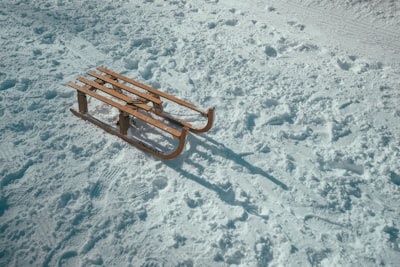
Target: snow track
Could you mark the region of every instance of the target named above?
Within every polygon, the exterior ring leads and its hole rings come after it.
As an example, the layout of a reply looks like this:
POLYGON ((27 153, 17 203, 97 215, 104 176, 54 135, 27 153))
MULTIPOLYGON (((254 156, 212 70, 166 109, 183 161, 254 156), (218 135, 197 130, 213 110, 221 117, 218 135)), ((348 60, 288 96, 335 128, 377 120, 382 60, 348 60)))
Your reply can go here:
POLYGON ((321 36, 325 36, 324 40, 330 40, 331 43, 349 50, 353 53, 361 54, 365 57, 369 57, 378 60, 383 60, 388 61, 396 67, 400 59, 400 33, 398 25, 388 25, 377 19, 373 20, 363 17, 354 19, 353 10, 344 10, 337 6, 327 3, 314 3, 311 1, 302 1, 291 0, 287 1, 272 1, 268 2, 281 14, 290 14, 294 16, 294 20, 300 19, 303 21, 297 21, 297 23, 305 24, 313 29, 307 32, 316 37, 321 36))

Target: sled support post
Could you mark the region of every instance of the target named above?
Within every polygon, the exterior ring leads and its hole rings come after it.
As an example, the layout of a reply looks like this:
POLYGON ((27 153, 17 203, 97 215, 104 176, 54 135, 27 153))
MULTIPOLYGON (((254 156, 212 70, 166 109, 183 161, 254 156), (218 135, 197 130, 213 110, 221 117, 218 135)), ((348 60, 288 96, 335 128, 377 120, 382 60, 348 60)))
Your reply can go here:
POLYGON ((77 94, 78 102, 79 112, 82 113, 87 113, 88 111, 87 99, 86 94, 77 90, 77 94))
MULTIPOLYGON (((153 105, 155 113, 162 113, 163 111, 162 101, 161 103, 157 103, 153 102, 153 105)), ((159 100, 161 100, 160 96, 159 96, 155 94, 151 94, 153 97, 159 100)))
POLYGON ((126 135, 128 131, 129 127, 129 114, 121 110, 120 111, 119 118, 119 122, 120 132, 121 134, 126 135))
POLYGON ((188 102, 134 80, 123 75, 102 67, 97 67, 97 71, 87 71, 87 77, 80 76, 76 78, 79 83, 69 82, 66 84, 77 91, 78 105, 79 111, 70 109, 73 114, 124 140, 132 145, 161 159, 173 159, 180 155, 184 148, 188 132, 198 133, 202 133, 207 131, 211 128, 214 121, 214 108, 205 111, 188 102), (87 96, 92 97, 102 102, 102 111, 104 107, 116 108, 120 114, 111 119, 118 120, 116 127, 114 123, 105 123, 88 112, 88 105, 87 96), (197 116, 189 122, 178 115, 174 115, 174 110, 167 111, 171 107, 178 107, 183 110, 181 114, 184 115, 189 111, 190 116, 197 116), (159 143, 152 142, 147 136, 154 136, 154 134, 162 136, 162 138, 172 139, 164 143, 169 143, 168 147, 161 145, 165 142, 159 143), (137 120, 141 121, 140 131, 128 131, 131 126, 131 117, 135 120, 132 124, 136 125, 137 120), (202 121, 200 124, 196 122, 197 118, 202 121), (140 133, 149 131, 150 135, 140 133))

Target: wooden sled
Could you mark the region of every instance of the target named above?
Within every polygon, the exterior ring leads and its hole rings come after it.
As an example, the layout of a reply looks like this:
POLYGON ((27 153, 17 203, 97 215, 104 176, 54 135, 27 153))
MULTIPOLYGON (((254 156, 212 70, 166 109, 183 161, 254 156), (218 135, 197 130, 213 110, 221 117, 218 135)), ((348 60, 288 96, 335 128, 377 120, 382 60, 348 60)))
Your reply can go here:
POLYGON ((68 82, 69 86, 77 90, 77 94, 79 111, 70 108, 72 113, 79 117, 92 123, 110 133, 117 136, 131 144, 162 159, 172 159, 176 157, 183 151, 188 131, 199 133, 208 131, 212 126, 214 118, 214 108, 210 109, 206 112, 201 110, 192 104, 146 85, 103 67, 97 67, 98 72, 90 71, 86 73, 94 79, 88 79, 81 76, 76 79, 82 84, 68 82), (151 147, 143 142, 132 138, 127 135, 131 118, 135 118, 162 131, 178 139, 179 143, 174 151, 167 153, 163 152, 151 147), (102 102, 118 109, 119 113, 118 129, 94 117, 88 113, 87 95, 96 98, 102 102), (164 111, 163 105, 163 101, 169 101, 200 114, 203 117, 207 118, 207 122, 202 126, 196 126, 184 120, 175 117, 164 111), (170 126, 165 123, 174 125, 175 127, 170 126), (96 91, 102 91, 101 95, 96 91))

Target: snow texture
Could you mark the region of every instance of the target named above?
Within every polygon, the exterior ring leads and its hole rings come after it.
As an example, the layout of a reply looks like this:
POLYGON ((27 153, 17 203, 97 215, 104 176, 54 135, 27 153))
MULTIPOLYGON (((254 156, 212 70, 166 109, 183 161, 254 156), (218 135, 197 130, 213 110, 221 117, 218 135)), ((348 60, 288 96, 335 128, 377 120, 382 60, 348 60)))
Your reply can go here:
MULTIPOLYGON (((257 0, 117 0, 111 1, 87 0, 1 0, 0 8, 0 266, 330 266, 398 266, 400 259, 400 12, 399 1, 257 0), (123 141, 72 115, 68 108, 76 107, 76 93, 65 84, 99 64, 205 108, 216 107, 216 123, 209 132, 201 135, 190 134, 183 154, 175 160, 163 161, 136 149, 123 141)), ((117 114, 99 105, 92 111, 112 122, 117 114)), ((146 133, 142 124, 143 137, 162 144, 163 140, 146 133)))

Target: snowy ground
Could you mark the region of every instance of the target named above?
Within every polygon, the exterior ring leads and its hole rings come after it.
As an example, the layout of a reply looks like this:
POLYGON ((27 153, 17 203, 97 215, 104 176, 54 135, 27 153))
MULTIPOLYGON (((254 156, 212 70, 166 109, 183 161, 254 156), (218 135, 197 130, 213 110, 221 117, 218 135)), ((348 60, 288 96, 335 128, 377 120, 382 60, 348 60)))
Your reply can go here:
POLYGON ((400 261, 400 5, 397 1, 259 0, 246 1, 234 0, 146 0, 88 1, 66 0, 48 1, 1 0, 0 6, 0 266, 397 266, 400 261), (215 106, 217 119, 212 130, 204 135, 190 135, 184 152, 177 160, 163 161, 142 152, 71 114, 68 109, 76 106, 75 92, 64 84, 99 64, 187 100, 205 109, 215 106))

